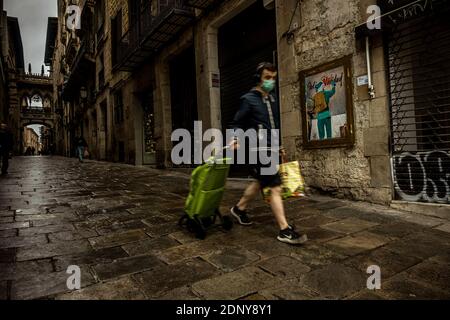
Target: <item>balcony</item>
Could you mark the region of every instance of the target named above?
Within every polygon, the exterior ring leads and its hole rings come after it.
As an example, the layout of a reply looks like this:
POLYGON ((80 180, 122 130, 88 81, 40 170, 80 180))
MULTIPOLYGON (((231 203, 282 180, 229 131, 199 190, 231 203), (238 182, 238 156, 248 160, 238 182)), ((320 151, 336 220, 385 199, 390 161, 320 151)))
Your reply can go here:
POLYGON ((48 86, 53 85, 53 78, 50 76, 45 75, 36 73, 20 73, 18 74, 17 75, 17 81, 21 83, 27 83, 33 85, 39 84, 50 85, 48 86))
POLYGON ((51 108, 33 107, 22 107, 22 113, 25 114, 34 114, 51 115, 52 111, 51 112, 51 108))
POLYGON ((212 0, 185 0, 185 5, 188 6, 198 9, 204 10, 212 8, 213 6, 223 2, 225 2, 226 1, 212 0))
POLYGON ((77 47, 73 46, 68 49, 68 54, 66 60, 69 65, 69 74, 67 74, 66 82, 63 87, 62 93, 65 98, 78 95, 80 83, 83 83, 90 79, 95 79, 95 35, 91 32, 80 32, 79 44, 77 47))
POLYGON ((77 71, 80 65, 80 63, 83 63, 83 60, 87 60, 87 61, 92 63, 95 61, 94 58, 95 49, 94 46, 94 40, 89 35, 85 35, 87 36, 84 36, 80 43, 79 48, 76 53, 74 58, 69 66, 72 73, 77 71))
POLYGON ((159 1, 158 15, 154 15, 151 11, 151 7, 149 3, 145 6, 141 8, 135 23, 131 25, 128 31, 123 36, 117 45, 117 62, 113 69, 117 70, 128 71, 133 71, 154 54, 167 44, 174 40, 177 35, 187 26, 192 22, 195 16, 192 8, 185 5, 183 0, 159 1), (168 3, 164 6, 162 2, 168 3))
POLYGON ((76 34, 71 32, 69 35, 69 40, 66 49, 66 61, 70 68, 71 70, 72 68, 75 60, 80 46, 80 40, 76 35, 76 34))
POLYGON ((53 120, 54 117, 51 108, 28 107, 27 107, 22 107, 21 112, 21 116, 22 120, 37 121, 35 120, 49 121, 53 120))

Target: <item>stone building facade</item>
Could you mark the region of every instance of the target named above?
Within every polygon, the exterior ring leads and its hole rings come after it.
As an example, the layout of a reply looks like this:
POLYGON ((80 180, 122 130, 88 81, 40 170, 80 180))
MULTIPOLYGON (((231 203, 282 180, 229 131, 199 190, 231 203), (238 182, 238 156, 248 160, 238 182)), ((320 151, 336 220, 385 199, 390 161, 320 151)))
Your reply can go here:
POLYGON ((345 196, 360 200, 369 200, 377 202, 388 202, 392 197, 392 186, 389 167, 389 122, 384 63, 381 45, 379 42, 371 53, 373 60, 373 77, 376 82, 377 94, 375 99, 370 99, 366 90, 357 90, 356 77, 367 73, 364 49, 359 48, 355 36, 355 26, 365 21, 367 2, 357 1, 304 1, 301 5, 301 21, 291 48, 291 55, 287 55, 280 65, 282 103, 288 107, 283 110, 285 144, 291 152, 295 152, 297 158, 301 161, 308 184, 333 193, 339 196, 345 196), (354 146, 317 149, 302 149, 301 125, 300 86, 297 77, 299 72, 346 56, 351 56, 351 88, 354 112, 354 129, 355 141, 354 146))
POLYGON ((8 114, 9 110, 8 103, 8 78, 7 71, 8 67, 4 57, 6 52, 7 28, 7 21, 6 12, 3 11, 3 0, 0 0, 0 62, 0 122, 6 121, 8 114))
MULTIPOLYGON (((65 24, 67 1, 60 0, 59 34, 53 62, 55 77, 61 77, 55 84, 55 98, 62 101, 64 122, 71 125, 72 135, 85 135, 95 159, 171 168, 172 131, 181 127, 191 131, 195 120, 202 121, 203 129, 214 128, 225 129, 239 105, 239 97, 251 88, 256 65, 262 60, 276 62, 279 70, 278 94, 281 106, 282 140, 291 160, 299 160, 308 185, 336 196, 387 204, 395 200, 449 204, 448 162, 449 142, 447 136, 448 107, 431 96, 433 105, 440 103, 440 110, 429 109, 427 118, 419 114, 420 104, 418 89, 412 94, 416 99, 412 102, 410 96, 402 97, 406 110, 399 111, 397 85, 408 85, 406 75, 397 80, 397 63, 410 48, 395 50, 395 41, 406 41, 415 34, 409 25, 416 21, 436 21, 435 30, 446 29, 445 21, 433 18, 441 5, 441 0, 420 3, 367 0, 331 1, 296 0, 160 1, 80 1, 82 8, 82 30, 68 32, 65 24), (325 138, 318 131, 323 126, 328 130, 327 124, 309 109, 309 93, 337 83, 336 96, 328 101, 331 134, 325 138), (386 13, 381 29, 372 30, 367 27, 368 7, 375 4, 386 13), (80 51, 84 39, 91 39, 92 45, 88 51, 80 51), (439 164, 429 171, 422 163, 427 161, 439 164), (426 144, 437 137, 441 145, 426 144), (87 98, 81 98, 82 87, 87 89, 87 98), (332 112, 340 102, 341 114, 332 112), (422 155, 422 151, 427 151, 434 161, 422 155), (402 122, 406 121, 406 129, 400 129, 402 122), (442 121, 436 118, 437 113, 443 115, 442 121)), ((414 75, 422 72, 409 60, 408 75, 416 85, 422 80, 414 75)), ((72 137, 65 137, 66 154, 70 153, 70 141, 72 137)), ((439 72, 448 74, 448 65, 444 64, 439 72)), ((425 42, 425 35, 420 39, 410 41, 425 42)), ((435 37, 445 37, 438 31, 435 37)))
MULTIPOLYGON (((15 141, 19 141, 22 137, 23 128, 20 124, 20 112, 17 82, 19 75, 24 73, 24 57, 22 41, 18 18, 8 16, 6 11, 3 8, 3 1, 0 1, 0 55, 1 73, 0 77, 2 78, 0 85, 0 119, 7 123, 11 130, 15 141)), ((21 147, 21 143, 17 143, 14 152, 19 154, 22 152, 21 147)))
POLYGON ((24 130, 23 134, 23 144, 22 148, 23 152, 22 154, 29 155, 36 155, 41 152, 41 145, 39 136, 32 128, 26 127, 22 129, 24 130), (31 152, 30 154, 26 154, 29 149, 31 152))

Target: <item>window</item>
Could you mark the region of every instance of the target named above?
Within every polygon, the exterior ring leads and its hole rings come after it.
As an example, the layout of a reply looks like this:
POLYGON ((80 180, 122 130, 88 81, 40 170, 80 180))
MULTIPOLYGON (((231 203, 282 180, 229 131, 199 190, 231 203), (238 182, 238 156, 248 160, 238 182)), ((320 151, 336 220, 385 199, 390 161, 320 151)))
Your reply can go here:
POLYGON ((100 92, 103 88, 105 84, 105 80, 104 61, 104 57, 103 52, 100 56, 99 66, 98 79, 98 89, 100 92))
POLYGON ((104 0, 98 0, 100 1, 96 1, 95 8, 95 22, 97 33, 97 38, 96 36, 97 41, 97 45, 99 45, 102 40, 103 40, 104 36, 105 12, 105 4, 104 0))
POLYGON ((122 124, 124 120, 124 114, 123 97, 122 90, 120 90, 114 93, 114 107, 115 123, 118 124, 122 124))
POLYGON ((119 52, 120 48, 120 44, 122 36, 122 10, 119 10, 116 16, 116 17, 111 20, 112 34, 111 38, 112 44, 112 60, 114 66, 118 63, 119 52))

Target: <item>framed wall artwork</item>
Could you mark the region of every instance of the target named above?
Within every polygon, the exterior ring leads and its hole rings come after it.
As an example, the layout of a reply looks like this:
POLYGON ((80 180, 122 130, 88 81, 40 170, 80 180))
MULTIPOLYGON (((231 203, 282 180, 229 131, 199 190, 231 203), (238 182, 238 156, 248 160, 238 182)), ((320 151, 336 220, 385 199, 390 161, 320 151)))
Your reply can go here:
POLYGON ((303 142, 303 147, 307 149, 318 148, 352 146, 354 143, 354 126, 351 69, 351 56, 347 56, 323 65, 300 72, 301 94, 301 108, 303 142))

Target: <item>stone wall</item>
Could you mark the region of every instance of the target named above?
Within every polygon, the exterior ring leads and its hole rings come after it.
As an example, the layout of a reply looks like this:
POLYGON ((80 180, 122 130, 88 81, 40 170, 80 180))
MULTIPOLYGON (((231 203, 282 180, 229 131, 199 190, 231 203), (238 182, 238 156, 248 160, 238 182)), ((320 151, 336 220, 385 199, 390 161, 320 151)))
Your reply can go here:
MULTIPOLYGON (((63 85, 64 79, 61 68, 61 62, 63 54, 63 45, 61 41, 62 24, 61 21, 62 12, 60 12, 61 8, 60 1, 58 1, 58 28, 56 37, 55 42, 55 48, 53 54, 51 68, 53 79, 53 99, 55 107, 59 104, 63 107, 63 102, 62 102, 58 92, 58 87, 63 85)), ((67 140, 65 131, 63 127, 63 121, 64 115, 56 115, 55 128, 55 134, 56 152, 61 155, 67 155, 66 152, 67 140)))
MULTIPOLYGON (((295 40, 291 48, 283 43, 284 53, 280 53, 280 84, 284 143, 292 158, 300 161, 308 185, 340 197, 347 197, 355 199, 384 203, 391 201, 391 187, 389 157, 389 133, 388 102, 386 98, 386 86, 382 43, 379 39, 373 43, 372 57, 374 83, 376 90, 376 99, 369 100, 366 87, 356 87, 356 77, 367 74, 366 68, 365 49, 355 38, 354 27, 365 20, 365 11, 369 1, 358 1, 306 0, 301 2, 301 13, 298 18, 299 27, 295 32, 295 40), (307 150, 303 147, 301 124, 299 81, 295 80, 299 72, 347 56, 352 55, 353 103, 354 111, 355 146, 346 148, 327 148, 307 150), (294 60, 289 56, 294 50, 294 60)), ((293 10, 294 1, 282 4, 278 0, 278 12, 293 10)))
POLYGON ((0 55, 1 53, 0 62, 0 116, 0 121, 6 121, 8 117, 9 111, 8 91, 7 80, 7 64, 4 57, 7 55, 7 30, 6 19, 7 15, 3 10, 3 0, 1 0, 0 3, 0 55))
MULTIPOLYGON (((132 73, 114 70, 112 60, 111 21, 122 9, 122 35, 130 29, 129 21, 128 0, 112 0, 107 2, 107 13, 105 30, 107 39, 104 47, 105 67, 105 79, 109 84, 108 88, 104 95, 104 98, 108 97, 109 123, 110 128, 108 140, 109 144, 108 149, 108 160, 119 161, 118 148, 118 144, 120 141, 124 142, 125 148, 125 162, 130 164, 143 165, 143 107, 138 96, 145 93, 150 90, 156 90, 155 79, 155 70, 153 58, 149 58, 145 63, 132 73), (114 120, 114 91, 121 90, 123 95, 124 121, 122 124, 116 124, 114 120)), ((162 135, 165 124, 171 125, 170 118, 164 119, 160 112, 154 116, 161 118, 155 129, 156 135, 161 134, 158 140, 158 148, 164 153, 167 148, 167 135, 162 135)), ((152 12, 155 12, 157 5, 157 0, 152 0, 152 12)), ((155 97, 155 114, 158 107, 158 101, 155 97)), ((170 140, 170 134, 168 138, 170 140)))
POLYGON ((155 58, 155 90, 154 94, 156 131, 158 135, 157 151, 161 166, 169 167, 173 166, 170 159, 172 146, 171 138, 172 126, 169 61, 184 50, 193 45, 195 49, 197 84, 197 99, 198 117, 202 122, 203 130, 210 128, 221 128, 220 90, 211 86, 211 73, 219 73, 218 60, 217 37, 217 28, 222 24, 254 2, 254 0, 230 0, 219 6, 213 11, 196 22, 193 27, 186 28, 173 43, 164 48, 155 58))
MULTIPOLYGON (((278 63, 283 135, 283 142, 292 160, 300 160, 304 175, 309 186, 322 190, 337 196, 383 203, 391 202, 391 184, 389 154, 389 111, 386 88, 383 46, 380 38, 371 40, 373 48, 371 53, 374 84, 376 89, 376 99, 369 100, 367 86, 357 87, 356 77, 367 74, 364 46, 355 39, 354 27, 366 20, 366 8, 373 0, 334 1, 330 0, 304 0, 296 10, 297 0, 276 1, 278 44, 278 63), (354 111, 355 142, 354 147, 307 150, 303 148, 300 106, 300 93, 299 72, 336 60, 350 54, 353 86, 352 95, 354 111), (284 35, 289 28, 294 31, 294 41, 289 43, 284 35)), ((200 20, 194 27, 194 37, 196 53, 198 111, 205 128, 214 127, 221 128, 221 116, 220 89, 211 87, 211 73, 219 73, 217 43, 217 29, 255 1, 249 0, 230 0, 221 5, 200 20)), ((158 69, 157 74, 161 73, 164 69, 158 69)))
MULTIPOLYGON (((125 99, 128 97, 127 90, 124 86, 131 75, 127 72, 117 71, 113 69, 112 53, 112 30, 111 21, 122 9, 122 19, 123 33, 128 30, 128 1, 124 0, 106 0, 105 29, 105 42, 101 51, 103 55, 106 87, 98 96, 96 100, 97 120, 99 127, 102 122, 101 116, 102 116, 101 104, 106 101, 107 109, 107 129, 106 134, 102 133, 102 128, 99 128, 98 143, 99 147, 106 143, 106 149, 105 160, 112 161, 119 161, 118 146, 119 142, 124 142, 125 151, 125 163, 136 164, 136 151, 134 125, 132 116, 130 99, 125 99), (123 90, 124 104, 124 122, 120 124, 116 124, 114 116, 115 114, 114 93, 118 90, 123 90)), ((100 66, 100 55, 97 56, 97 65, 100 66)))

